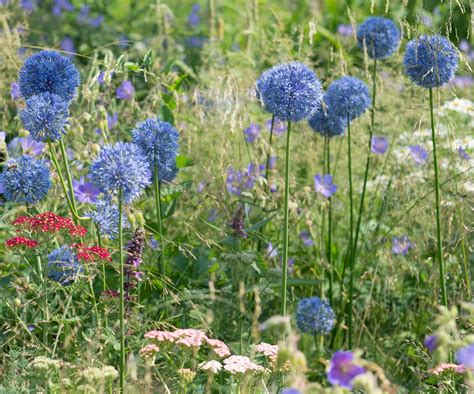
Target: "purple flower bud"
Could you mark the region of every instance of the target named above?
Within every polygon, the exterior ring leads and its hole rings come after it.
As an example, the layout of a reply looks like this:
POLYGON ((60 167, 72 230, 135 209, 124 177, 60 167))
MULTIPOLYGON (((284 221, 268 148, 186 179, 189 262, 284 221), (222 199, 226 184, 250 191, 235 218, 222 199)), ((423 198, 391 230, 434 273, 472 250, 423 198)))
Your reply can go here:
POLYGON ((135 91, 133 86, 131 82, 128 80, 126 80, 122 82, 122 83, 116 90, 116 96, 118 99, 127 100, 132 100, 134 96, 135 91))

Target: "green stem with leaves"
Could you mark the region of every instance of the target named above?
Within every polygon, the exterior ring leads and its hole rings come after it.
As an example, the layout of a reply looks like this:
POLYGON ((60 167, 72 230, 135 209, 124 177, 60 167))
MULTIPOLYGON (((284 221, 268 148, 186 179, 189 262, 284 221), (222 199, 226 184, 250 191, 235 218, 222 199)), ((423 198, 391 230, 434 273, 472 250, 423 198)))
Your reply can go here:
POLYGON ((122 220, 123 200, 122 191, 120 188, 118 196, 118 238, 119 260, 120 286, 120 335, 120 360, 119 364, 120 386, 120 392, 124 394, 125 374, 125 332, 124 309, 124 272, 123 249, 123 231, 122 220))
POLYGON ((158 173, 159 169, 157 164, 155 161, 154 170, 154 191, 155 197, 156 215, 158 227, 159 237, 158 241, 160 249, 159 260, 159 271, 161 275, 164 275, 165 270, 164 269, 164 242, 163 231, 162 218, 161 195, 161 190, 158 173))
MULTIPOLYGON (((332 265, 332 199, 330 196, 328 199, 328 225, 327 248, 327 258, 329 270, 329 300, 332 306, 333 298, 333 272, 334 268, 332 265)), ((330 135, 325 135, 326 141, 326 173, 330 175, 330 168, 331 170, 330 161, 330 135)))
POLYGON ((440 284, 442 304, 446 307, 448 307, 447 294, 445 280, 445 270, 443 254, 443 249, 441 229, 440 197, 440 192, 439 175, 437 154, 436 137, 433 106, 433 92, 431 87, 429 91, 430 113, 431 123, 433 154, 433 160, 435 177, 434 181, 435 195, 435 205, 436 225, 437 247, 437 255, 439 267, 440 284))
POLYGON ((282 269, 281 308, 281 315, 286 316, 287 288, 287 278, 288 256, 288 250, 289 240, 288 236, 289 218, 289 183, 290 161, 290 146, 291 124, 289 120, 288 125, 286 147, 285 176, 284 208, 283 238, 283 254, 282 269))
POLYGON ((350 120, 348 115, 347 120, 347 132, 348 154, 348 165, 349 187, 349 202, 350 200, 349 209, 350 209, 349 218, 350 222, 349 227, 349 265, 350 269, 349 280, 349 293, 348 314, 349 348, 352 349, 353 337, 353 318, 352 314, 353 306, 353 281, 354 273, 353 246, 353 195, 352 172, 351 142, 350 125, 350 120))

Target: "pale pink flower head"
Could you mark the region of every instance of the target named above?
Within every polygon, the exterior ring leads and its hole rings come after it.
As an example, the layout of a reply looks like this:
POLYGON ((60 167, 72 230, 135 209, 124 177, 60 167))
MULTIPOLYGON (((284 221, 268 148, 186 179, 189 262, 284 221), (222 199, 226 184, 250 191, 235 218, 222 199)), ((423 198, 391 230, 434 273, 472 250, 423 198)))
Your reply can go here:
POLYGON ((441 375, 444 371, 448 370, 448 371, 452 370, 456 373, 464 373, 466 369, 463 365, 461 365, 450 363, 442 363, 437 366, 436 367, 429 370, 429 373, 436 375, 441 375))
POLYGON ((268 357, 276 357, 278 353, 279 350, 278 345, 272 345, 263 342, 255 346, 255 351, 264 355, 268 357))
POLYGON ((265 372, 265 368, 252 362, 248 357, 244 356, 233 355, 224 360, 224 369, 233 375, 240 374, 245 374, 247 373, 256 374, 265 372))
POLYGON ((159 342, 168 342, 173 343, 177 337, 177 336, 174 332, 164 331, 154 330, 145 334, 144 336, 146 339, 150 339, 159 342))
POLYGON ((216 374, 222 369, 222 365, 219 361, 215 360, 209 360, 211 361, 204 362, 200 364, 199 365, 199 369, 207 372, 212 374, 216 374))
POLYGON ((178 329, 173 333, 178 336, 175 342, 176 344, 191 348, 200 348, 203 342, 207 340, 207 336, 201 330, 191 329, 178 329))
POLYGON ((223 342, 219 340, 215 339, 206 338, 207 343, 211 348, 215 354, 222 358, 232 355, 231 354, 229 347, 223 342))
POLYGON ((142 358, 147 359, 153 359, 159 351, 160 350, 159 347, 154 344, 147 344, 149 345, 145 345, 140 351, 140 354, 142 358))

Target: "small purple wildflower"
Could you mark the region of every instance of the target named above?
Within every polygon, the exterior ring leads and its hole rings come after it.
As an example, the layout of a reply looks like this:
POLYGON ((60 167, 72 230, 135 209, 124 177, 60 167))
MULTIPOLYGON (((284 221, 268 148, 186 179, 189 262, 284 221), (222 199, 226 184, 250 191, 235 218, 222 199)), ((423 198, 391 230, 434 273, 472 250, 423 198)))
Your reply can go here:
POLYGON ((36 1, 32 0, 21 0, 20 2, 20 6, 24 11, 28 12, 32 12, 37 6, 36 1))
POLYGON ((337 185, 333 184, 332 177, 331 175, 327 174, 323 176, 319 174, 317 174, 314 178, 314 184, 316 192, 321 194, 327 198, 331 197, 337 190, 337 185))
MULTIPOLYGON (((273 134, 278 135, 278 136, 281 135, 287 131, 287 124, 277 119, 275 119, 274 124, 273 130, 273 134)), ((272 130, 271 129, 271 123, 272 123, 271 119, 266 122, 266 123, 268 131, 272 130)))
POLYGON ((342 36, 343 37, 350 37, 354 35, 354 30, 351 24, 339 24, 337 30, 338 34, 342 36))
POLYGON ((310 247, 314 245, 314 241, 312 240, 311 235, 309 232, 310 231, 303 231, 301 232, 300 232, 299 236, 305 247, 310 247))
POLYGON ((470 87, 474 84, 474 80, 472 76, 465 75, 463 76, 456 76, 451 80, 450 84, 451 84, 458 88, 463 89, 469 87, 470 87))
POLYGON ((284 388, 281 393, 282 394, 301 394, 303 393, 299 390, 295 388, 284 388))
POLYGON ((244 217, 244 208, 241 204, 235 213, 234 213, 230 227, 235 238, 240 238, 245 239, 249 236, 245 230, 244 217))
POLYGON ((188 18, 188 22, 189 26, 194 27, 195 27, 200 23, 201 19, 200 15, 199 17, 199 12, 201 7, 199 3, 194 3, 192 7, 191 13, 189 14, 188 18))
POLYGON ((17 100, 21 98, 21 94, 19 86, 20 85, 16 82, 12 82, 11 85, 11 99, 13 100, 17 100))
POLYGON ((459 146, 458 149, 458 153, 461 160, 461 161, 465 160, 468 161, 472 158, 471 157, 466 151, 464 147, 459 146))
POLYGON ((388 139, 382 136, 373 136, 372 138, 372 142, 371 151, 376 154, 380 155, 384 154, 387 150, 389 145, 388 139))
POLYGON ((135 90, 134 89, 133 84, 128 80, 124 80, 120 86, 116 89, 116 96, 118 99, 125 100, 129 100, 133 99, 135 90))
POLYGON ((245 138, 248 143, 253 143, 258 137, 260 133, 261 128, 259 125, 252 123, 248 128, 244 130, 245 138))
POLYGON ((436 349, 438 345, 438 339, 437 335, 429 335, 431 336, 427 336, 424 341, 424 345, 428 350, 431 353, 433 353, 436 349))
POLYGON ((202 193, 204 190, 207 184, 207 182, 203 180, 204 181, 199 182, 199 183, 197 187, 197 191, 198 193, 202 193))
POLYGON ((34 140, 30 137, 25 137, 27 138, 19 138, 19 140, 18 141, 22 149, 23 153, 28 155, 35 156, 41 155, 44 151, 45 149, 45 144, 34 140))
POLYGON ((352 382, 354 378, 366 372, 365 368, 355 363, 355 357, 353 352, 349 351, 336 351, 332 357, 327 375, 329 383, 334 386, 340 386, 347 389, 352 389, 352 382))
POLYGON ((215 208, 211 208, 208 213, 208 218, 207 220, 212 223, 216 221, 217 219, 218 214, 218 210, 215 208))
POLYGON ((277 246, 273 246, 272 242, 267 244, 266 254, 267 258, 272 259, 276 259, 274 258, 278 257, 278 250, 277 246))
POLYGON ((112 115, 108 113, 107 114, 107 124, 108 130, 111 130, 117 125, 118 121, 118 112, 114 112, 112 115))
POLYGON ((153 236, 151 236, 149 241, 149 245, 151 249, 156 250, 158 250, 159 244, 159 243, 155 237, 153 236))
POLYGON ((473 370, 474 370, 474 344, 470 344, 460 349, 456 352, 456 359, 457 363, 462 365, 466 368, 473 370))
POLYGON ((34 331, 35 330, 35 326, 33 325, 28 325, 28 327, 27 327, 30 332, 34 331))
POLYGON ((244 172, 235 169, 231 166, 228 167, 226 182, 226 186, 228 191, 233 194, 240 196, 242 191, 252 189, 256 181, 260 175, 259 173, 260 167, 250 162, 246 171, 244 172))
POLYGON ((272 183, 270 187, 270 191, 271 193, 275 193, 279 190, 278 189, 277 185, 273 183, 273 185, 272 183))
POLYGON ((202 37, 194 36, 187 38, 186 41, 187 46, 191 47, 192 48, 202 48, 204 45, 206 41, 206 39, 202 37))
POLYGON ((405 235, 401 237, 394 237, 392 241, 392 252, 395 254, 400 254, 404 256, 408 253, 409 250, 414 248, 414 246, 406 235, 405 235))
POLYGON ((269 164, 269 168, 270 170, 274 170, 276 167, 277 156, 270 156, 269 164))
POLYGON ((54 0, 52 11, 53 15, 58 16, 62 15, 62 11, 72 11, 74 10, 74 6, 67 0, 54 0))
POLYGON ((95 203, 100 192, 92 183, 85 181, 84 177, 81 177, 79 181, 77 180, 73 180, 73 187, 75 195, 78 201, 82 203, 95 203))
POLYGON ((427 161, 428 155, 427 151, 420 145, 412 145, 414 146, 409 146, 410 152, 416 164, 421 165, 425 163, 427 161))
POLYGON ((60 45, 61 50, 65 52, 63 56, 74 57, 77 52, 73 41, 71 37, 66 36, 61 42, 60 45))

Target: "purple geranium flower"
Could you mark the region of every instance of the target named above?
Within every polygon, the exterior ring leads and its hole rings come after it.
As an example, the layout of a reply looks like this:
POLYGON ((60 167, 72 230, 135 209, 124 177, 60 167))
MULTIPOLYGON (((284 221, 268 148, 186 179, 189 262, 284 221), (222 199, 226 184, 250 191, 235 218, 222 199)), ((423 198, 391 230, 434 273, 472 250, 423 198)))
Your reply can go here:
POLYGON ((243 190, 247 190, 252 189, 256 181, 260 175, 260 166, 250 163, 246 171, 235 170, 232 166, 229 166, 227 171, 226 186, 228 191, 233 194, 240 196, 243 190))
POLYGON ((414 146, 409 146, 410 152, 412 156, 414 161, 418 164, 421 165, 425 163, 428 157, 428 154, 426 150, 420 145, 412 145, 414 146))
POLYGON ((11 85, 11 99, 13 100, 17 100, 21 98, 21 93, 19 88, 19 84, 16 82, 12 82, 11 85))
POLYGON ((437 348, 438 344, 438 339, 437 335, 429 335, 431 336, 427 336, 424 341, 424 345, 428 350, 431 353, 437 348))
POLYGON ((199 12, 201 7, 199 3, 194 3, 192 7, 192 10, 188 17, 188 24, 192 27, 193 27, 197 26, 200 22, 201 18, 200 19, 199 12))
POLYGON ((67 53, 64 54, 64 55, 70 57, 75 56, 76 52, 76 47, 75 49, 74 43, 71 37, 66 36, 61 42, 60 45, 61 50, 62 50, 67 53))
MULTIPOLYGON (((274 123, 273 132, 276 135, 280 135, 287 131, 287 124, 277 119, 275 119, 274 123)), ((266 124, 269 132, 271 129, 271 119, 266 122, 266 124)))
POLYGON ((74 6, 67 0, 54 0, 52 11, 55 16, 59 16, 61 15, 63 10, 66 11, 72 11, 74 10, 74 6))
POLYGON ((79 181, 73 179, 73 187, 75 195, 79 202, 84 203, 93 203, 97 201, 97 198, 100 192, 92 183, 85 181, 84 177, 81 177, 79 181))
POLYGON ((118 112, 114 112, 111 116, 108 112, 107 115, 107 124, 108 130, 112 130, 116 125, 118 122, 118 112))
POLYGON ((267 258, 272 259, 276 258, 278 255, 278 249, 277 247, 272 245, 272 243, 268 243, 267 246, 266 252, 267 258))
POLYGON ((342 36, 343 37, 350 37, 355 33, 351 24, 339 24, 337 30, 338 34, 342 36))
POLYGON ((314 241, 312 240, 311 235, 309 232, 310 231, 302 231, 299 235, 303 243, 306 247, 310 247, 314 245, 314 241))
POLYGON ((248 128, 244 130, 245 138, 248 143, 253 143, 258 137, 260 133, 261 128, 259 125, 252 123, 248 128))
POLYGON ((314 178, 314 183, 316 192, 321 194, 327 198, 331 197, 336 191, 337 190, 337 186, 332 182, 332 176, 328 174, 323 175, 317 174, 314 178))
POLYGON ((460 349, 456 352, 456 359, 457 363, 462 365, 466 368, 473 370, 474 370, 474 344, 470 344, 460 349))
POLYGON ((366 372, 365 368, 355 363, 355 355, 350 351, 336 351, 332 357, 327 375, 329 383, 334 386, 340 386, 348 389, 352 389, 352 382, 354 378, 366 372))
POLYGON ((197 187, 197 191, 198 193, 202 193, 204 190, 207 184, 207 182, 206 181, 203 181, 199 182, 199 183, 197 187))
POLYGON ((373 136, 372 138, 372 142, 371 151, 376 154, 380 155, 383 154, 387 151, 389 144, 388 139, 382 136, 373 136))
POLYGON ((24 154, 33 156, 37 156, 43 153, 45 149, 45 144, 34 140, 30 137, 25 137, 27 138, 19 138, 19 140, 18 141, 21 147, 24 154))
POLYGON ((122 82, 122 83, 116 90, 116 96, 118 99, 127 100, 131 100, 134 96, 134 88, 132 84, 129 80, 126 80, 122 82))
POLYGON ((275 169, 276 166, 277 156, 270 156, 269 165, 269 169, 271 170, 275 169))
POLYGON ((394 237, 392 241, 392 250, 394 254, 400 254, 404 256, 407 254, 410 249, 414 248, 414 246, 406 235, 403 236, 398 238, 394 237))
POLYGON ((463 147, 459 146, 458 149, 458 153, 461 160, 462 161, 464 160, 468 161, 472 158, 470 156, 463 147))

